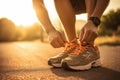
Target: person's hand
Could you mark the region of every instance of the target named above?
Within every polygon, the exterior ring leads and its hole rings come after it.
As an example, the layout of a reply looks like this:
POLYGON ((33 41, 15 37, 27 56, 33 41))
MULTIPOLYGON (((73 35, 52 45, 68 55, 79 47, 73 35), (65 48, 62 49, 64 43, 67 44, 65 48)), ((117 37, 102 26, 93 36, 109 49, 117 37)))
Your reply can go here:
POLYGON ((95 39, 97 36, 97 28, 93 23, 93 22, 89 20, 83 27, 80 32, 80 37, 79 38, 81 43, 85 43, 83 42, 93 44, 95 39))
POLYGON ((49 41, 51 45, 55 48, 64 47, 65 40, 61 34, 60 32, 56 31, 51 31, 48 35, 49 41))

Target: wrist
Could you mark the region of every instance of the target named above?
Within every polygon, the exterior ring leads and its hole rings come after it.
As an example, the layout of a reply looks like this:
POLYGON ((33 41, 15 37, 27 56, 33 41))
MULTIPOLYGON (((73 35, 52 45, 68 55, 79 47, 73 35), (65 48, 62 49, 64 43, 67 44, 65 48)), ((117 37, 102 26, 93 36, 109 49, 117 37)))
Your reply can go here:
POLYGON ((56 30, 54 27, 46 30, 47 34, 50 34, 51 32, 55 32, 56 30))
POLYGON ((99 17, 90 17, 89 16, 88 21, 91 21, 97 28, 99 26, 101 22, 99 17))
POLYGON ((87 20, 87 23, 91 24, 91 25, 96 27, 92 20, 87 20))

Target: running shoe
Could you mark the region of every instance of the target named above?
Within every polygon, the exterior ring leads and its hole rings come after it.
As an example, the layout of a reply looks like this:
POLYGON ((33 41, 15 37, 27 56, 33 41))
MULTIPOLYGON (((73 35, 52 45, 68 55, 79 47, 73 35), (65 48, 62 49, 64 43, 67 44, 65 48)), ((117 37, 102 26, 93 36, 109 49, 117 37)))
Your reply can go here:
POLYGON ((100 60, 100 54, 97 46, 90 45, 86 44, 88 45, 81 45, 80 43, 79 47, 76 47, 76 48, 73 52, 69 54, 69 56, 61 60, 63 61, 60 63, 62 63, 62 67, 67 69, 78 70, 88 70, 92 68, 90 67, 97 67, 101 65, 100 60))
POLYGON ((76 38, 74 39, 70 42, 66 42, 65 44, 65 48, 63 52, 59 54, 48 59, 48 65, 55 67, 61 67, 61 63, 62 59, 66 58, 67 56, 68 58, 68 54, 72 53, 78 45, 76 42, 78 40, 76 38))

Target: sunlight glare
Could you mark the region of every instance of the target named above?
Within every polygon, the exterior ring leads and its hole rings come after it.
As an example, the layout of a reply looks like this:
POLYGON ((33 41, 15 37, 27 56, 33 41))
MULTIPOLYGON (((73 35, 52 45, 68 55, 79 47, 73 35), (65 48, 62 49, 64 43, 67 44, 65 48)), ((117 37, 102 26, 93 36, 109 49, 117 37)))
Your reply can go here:
POLYGON ((49 15, 52 20, 58 17, 54 4, 54 0, 44 0, 45 5, 49 13, 49 15))
MULTIPOLYGON (((25 26, 30 25, 36 22, 38 22, 38 20, 35 14, 35 12, 32 5, 32 0, 0 0, 0 18, 5 17, 6 17, 13 21, 16 25, 23 25, 25 26)), ((58 18, 58 17, 57 13, 55 9, 54 2, 53 0, 44 0, 44 2, 46 6, 49 13, 50 18, 54 21, 54 19, 58 18)), ((86 14, 82 14, 82 15, 77 16, 77 20, 78 19, 86 20, 87 18, 86 19, 86 14)))
POLYGON ((28 25, 32 24, 37 21, 38 21, 36 17, 35 13, 32 6, 32 0, 0 0, 0 11, 1 9, 0 13, 0 17, 6 17, 10 19, 17 25, 28 25))
POLYGON ((76 19, 78 20, 82 20, 87 21, 87 14, 86 13, 84 14, 76 15, 76 19))

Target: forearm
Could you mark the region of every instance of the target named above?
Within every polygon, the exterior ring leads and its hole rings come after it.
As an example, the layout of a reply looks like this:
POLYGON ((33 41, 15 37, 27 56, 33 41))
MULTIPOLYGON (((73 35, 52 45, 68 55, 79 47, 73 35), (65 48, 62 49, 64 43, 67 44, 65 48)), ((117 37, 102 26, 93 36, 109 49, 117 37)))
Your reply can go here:
POLYGON ((95 8, 92 14, 90 15, 92 16, 100 18, 107 7, 109 3, 110 0, 97 0, 95 8))
POLYGON ((43 2, 42 4, 40 0, 33 0, 33 6, 35 10, 37 16, 40 22, 44 28, 47 33, 49 33, 51 31, 55 30, 55 29, 52 24, 49 18, 48 13, 43 2))
POLYGON ((88 19, 92 14, 95 8, 96 4, 96 0, 85 0, 86 5, 86 9, 87 17, 88 19))

